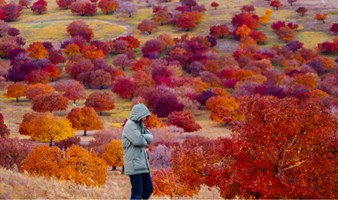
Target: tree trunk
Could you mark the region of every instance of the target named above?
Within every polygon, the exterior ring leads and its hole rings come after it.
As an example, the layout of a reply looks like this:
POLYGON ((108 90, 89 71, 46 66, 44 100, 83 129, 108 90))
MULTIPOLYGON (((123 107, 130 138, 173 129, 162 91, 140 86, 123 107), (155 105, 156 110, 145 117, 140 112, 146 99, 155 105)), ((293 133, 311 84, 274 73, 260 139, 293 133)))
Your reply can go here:
POLYGON ((112 166, 112 171, 115 171, 116 170, 116 166, 112 166))
POLYGON ((16 102, 19 102, 19 98, 17 96, 16 98, 16 102))
POLYGON ((124 174, 124 171, 125 169, 123 165, 122 168, 121 174, 124 174))
POLYGON ((99 111, 99 115, 102 116, 102 111, 99 111))
POLYGON ((84 130, 84 132, 83 136, 87 136, 86 130, 84 130))
POLYGON ((51 138, 49 145, 51 148, 53 144, 53 142, 51 138))

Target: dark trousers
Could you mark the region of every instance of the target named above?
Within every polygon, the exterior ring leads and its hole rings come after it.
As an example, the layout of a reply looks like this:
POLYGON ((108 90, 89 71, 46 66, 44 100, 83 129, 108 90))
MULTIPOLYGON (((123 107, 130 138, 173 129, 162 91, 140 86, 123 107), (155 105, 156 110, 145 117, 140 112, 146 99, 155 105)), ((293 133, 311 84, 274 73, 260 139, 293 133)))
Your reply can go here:
POLYGON ((153 186, 151 177, 149 173, 144 173, 142 174, 130 175, 130 181, 132 186, 131 193, 131 199, 148 199, 151 195, 153 191, 153 186))

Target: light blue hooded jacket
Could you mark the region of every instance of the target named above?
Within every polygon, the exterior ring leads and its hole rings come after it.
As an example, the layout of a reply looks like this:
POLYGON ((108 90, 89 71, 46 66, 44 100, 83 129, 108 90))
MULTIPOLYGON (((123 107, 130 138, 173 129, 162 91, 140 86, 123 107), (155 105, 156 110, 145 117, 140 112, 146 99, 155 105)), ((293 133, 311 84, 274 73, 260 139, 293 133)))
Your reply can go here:
POLYGON ((150 115, 149 111, 145 105, 140 103, 133 106, 130 117, 127 121, 124 127, 122 135, 122 140, 124 151, 124 163, 125 171, 126 175, 132 175, 146 173, 150 173, 150 168, 147 151, 146 150, 147 146, 151 143, 153 139, 153 135, 149 132, 143 124, 141 120, 142 118, 150 115))

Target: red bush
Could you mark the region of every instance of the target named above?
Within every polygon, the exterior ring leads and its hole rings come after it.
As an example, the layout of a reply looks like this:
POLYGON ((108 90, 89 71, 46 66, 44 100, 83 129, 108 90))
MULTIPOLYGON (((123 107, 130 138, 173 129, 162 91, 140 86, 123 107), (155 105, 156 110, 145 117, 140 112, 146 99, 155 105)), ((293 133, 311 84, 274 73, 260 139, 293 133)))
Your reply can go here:
POLYGON ((170 113, 168 116, 168 123, 184 129, 184 131, 189 132, 193 132, 198 130, 202 128, 201 127, 198 123, 196 123, 194 116, 191 112, 185 111, 177 111, 170 113))

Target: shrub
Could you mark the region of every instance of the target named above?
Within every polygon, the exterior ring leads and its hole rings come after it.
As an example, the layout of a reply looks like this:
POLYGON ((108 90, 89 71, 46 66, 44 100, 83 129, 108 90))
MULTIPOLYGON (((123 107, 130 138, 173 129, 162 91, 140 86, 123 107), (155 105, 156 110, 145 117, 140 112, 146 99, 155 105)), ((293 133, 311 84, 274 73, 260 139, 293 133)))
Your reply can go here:
POLYGON ((178 112, 177 111, 170 113, 168 116, 168 123, 175 126, 183 128, 185 132, 193 132, 198 130, 202 128, 201 127, 198 123, 197 124, 194 117, 192 113, 187 111, 180 111, 178 112))

